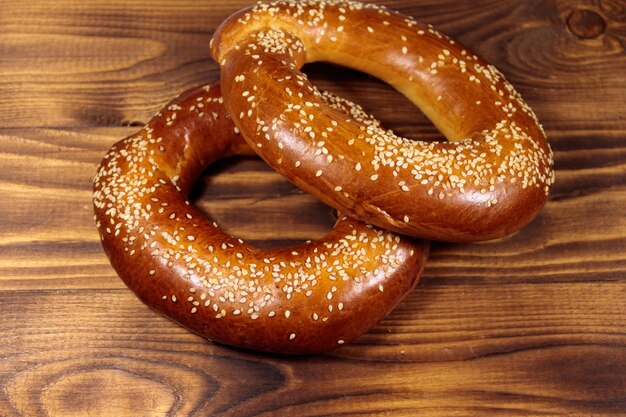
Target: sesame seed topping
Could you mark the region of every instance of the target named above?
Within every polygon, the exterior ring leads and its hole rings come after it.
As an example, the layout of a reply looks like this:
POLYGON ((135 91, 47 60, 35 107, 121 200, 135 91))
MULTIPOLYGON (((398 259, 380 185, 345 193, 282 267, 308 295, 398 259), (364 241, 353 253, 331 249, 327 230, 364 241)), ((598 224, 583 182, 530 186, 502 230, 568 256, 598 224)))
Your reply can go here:
MULTIPOLYGON (((362 197, 349 181, 338 183, 332 177, 336 172, 363 171, 362 178, 392 184, 395 192, 426 191, 431 200, 451 198, 465 193, 473 198, 483 195, 484 205, 499 204, 498 186, 513 183, 523 188, 538 187, 545 190, 552 184, 551 151, 537 144, 534 132, 528 132, 518 120, 521 114, 534 119, 532 112, 496 70, 460 48, 445 36, 410 19, 386 13, 384 35, 399 27, 401 42, 413 42, 416 34, 439 42, 433 54, 414 47, 413 43, 402 45, 403 61, 419 68, 419 75, 441 75, 457 71, 479 91, 492 91, 500 97, 493 112, 501 121, 477 135, 453 143, 411 141, 394 135, 355 105, 345 117, 334 120, 319 113, 324 95, 315 89, 305 77, 293 72, 304 53, 304 42, 285 32, 277 30, 262 30, 250 45, 237 45, 241 53, 248 53, 249 67, 236 70, 231 88, 242 107, 232 113, 244 130, 249 123, 259 128, 255 142, 261 153, 285 148, 298 149, 279 134, 284 131, 301 132, 310 142, 317 158, 305 160, 319 178, 326 171, 323 185, 344 195, 362 197), (294 97, 284 112, 285 118, 263 120, 262 86, 256 81, 265 68, 257 65, 277 56, 290 70, 289 75, 279 74, 285 97, 294 97), (351 132, 347 138, 338 137, 339 132, 351 132), (347 125, 355 125, 357 129, 347 130, 347 125), (338 146, 344 155, 335 153, 338 146), (293 104, 296 97, 302 104, 293 104)), ((185 294, 180 305, 196 313, 198 307, 209 309, 216 320, 229 314, 245 316, 252 320, 284 314, 286 319, 299 310, 284 308, 302 302, 304 297, 327 298, 310 317, 321 325, 346 308, 351 307, 344 297, 344 285, 364 283, 377 271, 375 280, 392 272, 400 259, 394 251, 401 246, 392 233, 380 229, 346 234, 336 241, 309 245, 317 251, 287 251, 288 259, 275 258, 271 251, 259 257, 254 249, 233 240, 213 242, 193 223, 193 215, 174 208, 160 205, 164 190, 187 190, 186 175, 167 177, 155 163, 156 154, 176 155, 182 148, 171 138, 162 138, 148 126, 113 151, 97 173, 100 184, 94 194, 94 204, 101 213, 98 226, 104 241, 121 241, 126 259, 147 249, 153 258, 135 257, 150 260, 161 270, 167 265, 198 287, 203 307, 196 296, 185 294), (170 218, 169 227, 140 230, 151 221, 170 218), (373 261, 369 256, 380 252, 386 254, 373 261), (275 305, 276 299, 287 300, 285 305, 275 305), (119 168, 127 166, 130 173, 121 173, 119 168), (201 249, 211 243, 208 253, 201 249), (204 245, 192 244, 196 239, 204 245)), ((337 23, 351 20, 352 2, 304 0, 257 4, 249 14, 248 21, 254 21, 254 13, 277 13, 282 8, 291 12, 290 18, 320 29, 314 35, 324 40, 340 40, 358 26, 337 23), (327 20, 323 13, 331 9, 335 11, 327 20)), ((163 109, 161 118, 173 131, 189 115, 225 120, 221 98, 205 94, 182 106, 163 109)), ((390 212, 390 218, 408 223, 415 214, 408 206, 398 206, 409 213, 390 212)), ((492 106, 483 95, 469 102, 473 105, 492 106)), ((167 289, 157 289, 165 300, 178 301, 167 289)), ((283 164, 298 168, 302 163, 284 156, 283 164)), ((378 289, 382 293, 387 281, 379 281, 378 289)), ((369 34, 382 26, 366 26, 369 34)), ((451 99, 435 95, 444 105, 451 99)), ((358 5, 369 10, 371 5, 358 5)), ((297 333, 289 333, 290 341, 297 333)))

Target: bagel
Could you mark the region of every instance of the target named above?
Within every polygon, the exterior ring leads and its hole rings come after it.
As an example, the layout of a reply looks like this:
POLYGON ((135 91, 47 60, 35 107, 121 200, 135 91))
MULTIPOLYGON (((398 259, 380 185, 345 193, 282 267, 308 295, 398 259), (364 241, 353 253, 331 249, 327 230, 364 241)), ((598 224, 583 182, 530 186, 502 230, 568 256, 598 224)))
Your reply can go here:
POLYGON ((500 72, 458 42, 412 18, 376 5, 347 1, 307 1, 261 3, 237 12, 222 23, 211 40, 212 55, 220 65, 225 104, 246 141, 267 163, 300 188, 347 215, 402 234, 443 241, 481 241, 507 236, 530 222, 543 207, 554 179, 552 153, 543 129, 533 112, 500 72), (300 69, 306 62, 323 61, 349 67, 376 76, 397 89, 422 110, 447 140, 434 142, 414 141, 400 137, 368 118, 362 119, 334 110, 300 69))
MULTIPOLYGON (((332 230, 320 240, 288 248, 261 250, 225 234, 186 199, 195 179, 208 164, 224 156, 252 153, 241 139, 224 107, 219 85, 191 89, 170 103, 139 132, 116 143, 103 158, 94 181, 93 202, 96 222, 104 249, 116 271, 125 283, 144 303, 199 335, 222 344, 263 351, 287 354, 310 354, 331 350, 358 337, 387 315, 416 284, 427 257, 429 242, 400 237, 387 231, 341 216, 332 230)), ((349 103, 336 98, 334 107, 348 109, 349 103)))

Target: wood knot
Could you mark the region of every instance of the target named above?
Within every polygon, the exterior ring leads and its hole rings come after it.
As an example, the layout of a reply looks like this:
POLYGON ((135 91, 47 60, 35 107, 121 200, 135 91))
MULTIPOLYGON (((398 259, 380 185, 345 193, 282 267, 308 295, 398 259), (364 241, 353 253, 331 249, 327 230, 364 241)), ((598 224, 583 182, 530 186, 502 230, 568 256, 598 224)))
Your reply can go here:
POLYGON ((599 14, 594 11, 586 9, 576 9, 567 17, 567 25, 570 31, 576 36, 581 39, 590 39, 598 37, 606 31, 607 24, 604 18, 599 14))

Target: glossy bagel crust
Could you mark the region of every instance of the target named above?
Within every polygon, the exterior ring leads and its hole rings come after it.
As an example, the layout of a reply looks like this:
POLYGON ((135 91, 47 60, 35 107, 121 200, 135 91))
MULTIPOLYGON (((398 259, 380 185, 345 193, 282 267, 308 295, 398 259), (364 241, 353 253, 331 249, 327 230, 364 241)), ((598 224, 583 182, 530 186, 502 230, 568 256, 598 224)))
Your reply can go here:
POLYGON ((211 42, 213 58, 220 64, 225 103, 245 139, 266 162, 299 187, 348 215, 404 234, 443 241, 480 241, 506 236, 530 222, 542 208, 554 179, 552 153, 543 130, 532 111, 498 71, 459 43, 412 18, 376 5, 342 1, 306 1, 260 3, 231 15, 218 29, 211 42), (394 86, 422 110, 448 140, 438 142, 411 141, 397 136, 370 119, 350 118, 328 106, 300 69, 306 62, 324 61, 350 67, 373 75, 394 86))
MULTIPOLYGON (((214 160, 229 155, 246 153, 253 154, 241 139, 223 105, 218 85, 189 90, 170 103, 138 133, 116 143, 105 156, 95 178, 93 199, 96 221, 104 249, 117 272, 126 284, 145 303, 166 316, 204 337, 224 344, 264 351, 291 354, 307 354, 328 351, 356 338, 386 316, 416 284, 427 257, 429 243, 397 236, 390 232, 344 217, 340 218, 332 230, 320 240, 293 247, 273 250, 261 250, 225 234, 185 199, 198 174, 214 160)), ((335 107, 348 106, 346 102, 335 100, 335 107)))

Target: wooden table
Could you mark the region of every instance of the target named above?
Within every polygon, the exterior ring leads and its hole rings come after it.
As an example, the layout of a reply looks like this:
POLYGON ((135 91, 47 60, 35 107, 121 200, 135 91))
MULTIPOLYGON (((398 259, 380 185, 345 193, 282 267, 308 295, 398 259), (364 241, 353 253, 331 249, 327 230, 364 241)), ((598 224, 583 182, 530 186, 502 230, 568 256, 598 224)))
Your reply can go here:
MULTIPOLYGON (((531 225, 508 239, 480 244, 436 244, 421 283, 392 315, 359 340, 328 355, 295 359, 255 354, 217 346, 186 331, 145 307, 118 279, 101 248, 92 217, 91 185, 97 164, 112 143, 138 129, 167 101, 186 88, 219 78, 207 46, 215 27, 230 13, 250 3, 246 0, 186 1, 0 1, 0 416, 327 416, 348 415, 431 416, 626 415, 626 16, 624 1, 387 0, 382 3, 430 23, 475 49, 503 72, 538 113, 556 153, 557 181, 545 210, 531 225)), ((333 223, 333 211, 296 189, 257 159, 220 162, 199 180, 193 200, 228 231, 265 247, 288 244, 323 235, 333 223)), ((306 69, 317 84, 359 102, 401 134, 417 139, 437 137, 434 127, 392 88, 356 72, 316 64, 306 69)))

